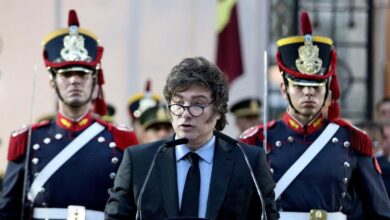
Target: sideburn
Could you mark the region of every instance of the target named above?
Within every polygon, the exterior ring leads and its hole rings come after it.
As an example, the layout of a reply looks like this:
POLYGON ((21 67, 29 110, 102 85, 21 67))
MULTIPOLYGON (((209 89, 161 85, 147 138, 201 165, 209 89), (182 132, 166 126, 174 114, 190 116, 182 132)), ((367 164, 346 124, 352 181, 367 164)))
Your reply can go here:
MULTIPOLYGON (((209 119, 208 117, 205 123, 209 124, 213 122, 214 119, 218 113, 215 108, 213 105, 212 113, 209 117, 209 119)), ((218 118, 217 121, 219 120, 218 118)))

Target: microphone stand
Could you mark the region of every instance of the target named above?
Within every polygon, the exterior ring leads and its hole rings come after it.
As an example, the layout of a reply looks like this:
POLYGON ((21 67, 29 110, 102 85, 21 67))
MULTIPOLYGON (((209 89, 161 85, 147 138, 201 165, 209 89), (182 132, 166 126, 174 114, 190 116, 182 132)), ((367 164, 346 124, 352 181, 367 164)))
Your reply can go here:
POLYGON ((267 129, 268 105, 268 60, 267 62, 268 58, 267 51, 264 51, 264 68, 263 75, 264 79, 263 92, 263 137, 264 135, 263 144, 263 148, 265 153, 267 154, 267 129))
POLYGON ((32 132, 33 108, 34 108, 35 94, 36 81, 37 73, 37 65, 35 65, 34 68, 34 72, 31 97, 30 100, 30 111, 28 129, 27 139, 26 148, 26 154, 24 164, 24 175, 23 182, 22 197, 22 201, 21 220, 25 220, 26 211, 26 207, 27 193, 29 182, 29 176, 28 174, 29 170, 29 166, 30 150, 32 132))
POLYGON ((159 147, 154 155, 154 156, 150 165, 145 179, 142 185, 137 201, 137 207, 136 218, 137 220, 141 220, 143 219, 142 214, 142 198, 147 184, 150 178, 152 172, 155 165, 158 154, 164 147, 172 147, 177 145, 189 143, 187 138, 181 138, 183 139, 178 139, 170 141, 168 141, 160 146, 159 147))
POLYGON ((237 140, 235 140, 232 138, 218 131, 214 131, 214 134, 222 139, 223 139, 237 146, 240 150, 245 160, 247 166, 250 172, 252 180, 254 184, 258 195, 260 199, 262 212, 261 216, 261 220, 267 220, 266 210, 265 208, 264 199, 261 190, 257 181, 253 170, 246 153, 245 152, 242 147, 237 140))
POLYGON ((258 183, 255 176, 252 168, 250 164, 247 156, 241 145, 237 142, 236 143, 236 144, 242 153, 246 162, 247 166, 250 171, 251 176, 257 191, 257 193, 260 199, 262 211, 261 218, 261 220, 267 220, 266 211, 265 207, 264 200, 263 196, 258 183))

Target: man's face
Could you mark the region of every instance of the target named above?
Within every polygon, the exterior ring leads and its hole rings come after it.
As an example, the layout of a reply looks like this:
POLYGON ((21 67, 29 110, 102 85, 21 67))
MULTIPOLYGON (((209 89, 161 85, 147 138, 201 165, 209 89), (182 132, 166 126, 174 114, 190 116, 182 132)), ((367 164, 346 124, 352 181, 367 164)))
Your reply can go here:
POLYGON ((139 119, 133 119, 132 123, 131 125, 136 135, 138 140, 143 143, 142 140, 143 140, 144 132, 145 132, 143 127, 140 122, 139 119))
POLYGON ((184 106, 189 106, 193 105, 204 106, 203 114, 197 117, 191 115, 188 108, 185 108, 184 112, 179 116, 176 115, 170 112, 172 119, 172 125, 175 132, 178 138, 188 138, 189 140, 188 146, 193 149, 197 149, 208 141, 212 137, 213 133, 216 123, 220 116, 213 108, 212 101, 212 95, 210 90, 204 87, 193 85, 186 90, 181 92, 176 93, 169 104, 178 104, 184 106))
POLYGON ((306 118, 311 118, 317 114, 320 110, 324 101, 326 90, 325 83, 321 86, 304 86, 296 85, 291 83, 287 86, 282 82, 281 88, 281 92, 283 97, 287 100, 287 92, 289 93, 292 104, 301 115, 297 115, 294 110, 293 112, 289 107, 289 112, 297 118, 305 117, 306 118))
POLYGON ((143 137, 143 143, 147 143, 155 141, 162 139, 168 138, 169 136, 173 134, 173 130, 171 124, 169 123, 159 123, 152 125, 145 130, 143 137))
POLYGON ((381 104, 378 110, 379 116, 380 123, 381 122, 390 122, 390 102, 385 102, 381 104))
POLYGON ((236 124, 236 125, 240 131, 240 133, 242 133, 249 128, 260 124, 260 121, 259 116, 248 116, 244 117, 237 117, 235 122, 236 124))
POLYGON ((90 98, 93 85, 94 87, 92 74, 91 72, 75 71, 66 72, 58 73, 57 74, 54 80, 57 85, 60 94, 64 100, 66 104, 70 106, 75 108, 80 107, 88 103, 88 99, 90 98))

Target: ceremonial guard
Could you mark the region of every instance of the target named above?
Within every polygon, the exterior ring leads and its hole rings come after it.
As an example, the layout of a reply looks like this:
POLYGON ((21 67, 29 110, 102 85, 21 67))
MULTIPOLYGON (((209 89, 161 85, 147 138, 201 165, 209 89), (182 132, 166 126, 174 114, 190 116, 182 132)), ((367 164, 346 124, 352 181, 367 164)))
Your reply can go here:
POLYGON ((140 116, 139 120, 144 130, 143 139, 139 142, 147 143, 167 138, 173 134, 173 130, 167 108, 166 104, 160 104, 153 107, 146 109, 140 116))
POLYGON ((161 99, 161 98, 158 94, 154 93, 152 93, 151 86, 151 81, 147 80, 145 85, 145 89, 144 92, 140 92, 133 95, 128 99, 128 110, 131 121, 131 125, 135 132, 139 141, 142 143, 144 143, 143 141, 145 133, 145 130, 140 121, 140 117, 143 112, 147 109, 155 106, 159 104, 161 99))
POLYGON ((58 110, 55 119, 43 121, 37 124, 20 129, 12 133, 9 144, 8 157, 9 162, 5 175, 3 185, 3 193, 0 199, 0 220, 32 219, 103 220, 105 216, 103 212, 108 196, 108 189, 111 188, 125 148, 138 143, 134 132, 118 128, 100 119, 90 111, 94 102, 96 112, 104 116, 106 108, 102 94, 103 75, 101 64, 103 49, 98 43, 96 36, 91 32, 80 27, 75 10, 70 10, 69 15, 69 27, 58 30, 49 34, 44 40, 43 44, 44 48, 43 55, 45 64, 50 73, 52 86, 58 97, 58 110))
POLYGON ((238 128, 240 133, 244 132, 247 129, 261 123, 260 117, 261 115, 261 103, 260 99, 251 97, 250 98, 246 98, 239 101, 235 103, 231 106, 230 111, 235 117, 235 124, 237 128, 238 128))
POLYGON ((301 18, 303 36, 296 36, 284 38, 278 41, 277 61, 283 78, 281 85, 282 96, 288 101, 289 105, 286 114, 279 120, 269 122, 265 127, 260 125, 249 129, 241 135, 241 141, 251 144, 261 145, 265 139, 268 160, 276 183, 275 196, 282 220, 325 219, 329 220, 354 219, 390 219, 390 203, 384 187, 377 161, 372 156, 372 143, 367 135, 339 117, 338 99, 340 94, 335 70, 336 64, 336 53, 331 39, 326 37, 313 36, 308 14, 303 12, 301 18), (328 118, 324 118, 321 112, 329 95, 331 103, 328 109, 328 118), (262 135, 265 128, 267 136, 262 135))

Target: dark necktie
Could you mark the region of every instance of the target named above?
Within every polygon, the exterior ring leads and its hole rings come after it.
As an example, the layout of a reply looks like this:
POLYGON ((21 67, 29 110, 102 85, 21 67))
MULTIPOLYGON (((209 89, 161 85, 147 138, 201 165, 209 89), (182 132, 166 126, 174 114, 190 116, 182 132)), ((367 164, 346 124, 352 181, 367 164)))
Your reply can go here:
POLYGON ((193 217, 197 217, 198 215, 199 204, 200 184, 199 158, 199 155, 195 153, 191 152, 189 152, 186 156, 189 161, 191 164, 191 166, 187 174, 186 180, 183 193, 181 205, 180 216, 193 217))

